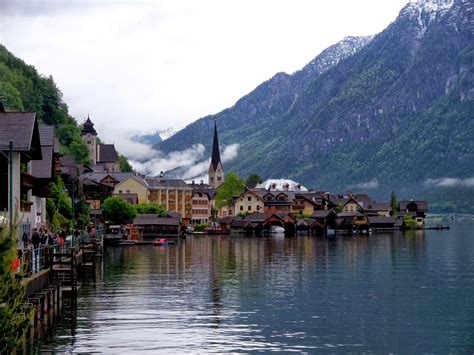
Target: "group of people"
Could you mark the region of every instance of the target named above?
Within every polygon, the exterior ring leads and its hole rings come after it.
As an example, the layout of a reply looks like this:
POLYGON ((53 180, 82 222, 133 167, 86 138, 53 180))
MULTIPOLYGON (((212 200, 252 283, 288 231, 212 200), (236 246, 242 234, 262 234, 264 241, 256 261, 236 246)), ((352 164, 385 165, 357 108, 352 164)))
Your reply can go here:
POLYGON ((40 227, 42 228, 33 228, 31 235, 31 237, 25 230, 22 236, 23 249, 28 249, 30 244, 34 250, 42 246, 57 244, 63 246, 68 234, 65 228, 59 233, 51 231, 46 228, 40 227))

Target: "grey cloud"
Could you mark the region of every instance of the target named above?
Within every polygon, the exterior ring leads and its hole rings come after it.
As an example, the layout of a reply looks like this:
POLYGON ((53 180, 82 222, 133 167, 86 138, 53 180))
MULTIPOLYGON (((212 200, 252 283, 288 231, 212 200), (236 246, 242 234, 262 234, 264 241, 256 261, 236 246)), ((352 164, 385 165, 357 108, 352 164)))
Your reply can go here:
POLYGON ((373 179, 367 182, 363 182, 356 184, 348 186, 349 189, 374 189, 378 188, 378 182, 376 178, 373 179))
POLYGON ((465 187, 474 187, 474 177, 468 178, 459 178, 446 177, 442 178, 429 178, 423 183, 427 186, 436 187, 454 187, 458 186, 465 187))

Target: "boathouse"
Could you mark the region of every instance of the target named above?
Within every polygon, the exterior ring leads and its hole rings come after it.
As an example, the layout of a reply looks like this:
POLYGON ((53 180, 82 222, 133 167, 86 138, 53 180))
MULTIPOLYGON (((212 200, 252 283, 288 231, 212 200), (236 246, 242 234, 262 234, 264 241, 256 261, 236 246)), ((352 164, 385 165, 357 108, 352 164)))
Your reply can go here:
POLYGON ((143 240, 162 237, 171 238, 179 238, 180 232, 180 219, 172 217, 160 217, 156 214, 139 214, 132 223, 139 228, 140 237, 143 240))

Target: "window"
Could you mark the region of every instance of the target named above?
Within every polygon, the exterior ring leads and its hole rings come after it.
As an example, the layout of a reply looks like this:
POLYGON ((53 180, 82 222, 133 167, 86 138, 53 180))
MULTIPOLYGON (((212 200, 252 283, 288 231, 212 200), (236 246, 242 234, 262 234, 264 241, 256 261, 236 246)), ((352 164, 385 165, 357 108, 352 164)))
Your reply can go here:
POLYGON ((119 190, 119 194, 122 194, 122 190, 119 190))
POLYGON ((209 178, 212 183, 214 180, 214 179, 215 178, 211 177, 209 178))
POLYGON ((87 144, 90 145, 93 143, 89 140, 87 140, 87 144))
POLYGON ((219 176, 217 177, 217 181, 221 181, 222 178, 219 176))
POLYGON ((252 207, 250 206, 248 206, 248 211, 251 211, 252 209, 252 207))
POLYGON ((248 197, 248 201, 251 201, 253 199, 250 197, 248 197))
POLYGON ((243 211, 243 206, 240 206, 240 211, 243 211))
POLYGON ((260 205, 257 205, 256 208, 257 211, 260 211, 260 205))
POLYGON ((127 190, 127 193, 130 193, 130 190, 127 190))

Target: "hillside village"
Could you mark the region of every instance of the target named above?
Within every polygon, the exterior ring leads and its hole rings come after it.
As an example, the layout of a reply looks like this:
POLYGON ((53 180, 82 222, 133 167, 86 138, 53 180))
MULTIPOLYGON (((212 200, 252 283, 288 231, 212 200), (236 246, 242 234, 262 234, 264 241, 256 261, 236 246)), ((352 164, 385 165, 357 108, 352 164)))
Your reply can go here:
MULTIPOLYGON (((294 181, 285 179, 269 179, 260 183, 248 183, 241 193, 217 208, 216 198, 219 187, 225 183, 224 167, 220 155, 217 121, 214 125, 212 153, 208 174, 209 183, 167 178, 163 173, 159 176, 147 176, 134 172, 122 172, 114 144, 99 143, 93 121, 88 116, 81 127, 81 137, 88 149, 90 164, 78 164, 73 156, 60 154, 58 140, 54 135, 54 127, 39 123, 35 113, 10 111, 0 104, 0 148, 1 152, 0 207, 6 213, 4 221, 19 219, 20 227, 19 232, 30 232, 32 228, 51 227, 51 220, 47 212, 47 200, 51 195, 51 183, 60 178, 63 183, 61 192, 68 194, 72 205, 72 220, 80 202, 86 204, 91 224, 102 225, 107 222, 102 213, 102 204, 107 197, 116 196, 133 205, 144 204, 160 205, 167 211, 167 217, 150 214, 137 216, 132 223, 143 231, 142 236, 155 237, 172 227, 178 232, 195 225, 208 225, 206 231, 224 232, 233 231, 259 235, 267 233, 275 226, 283 227, 286 233, 295 233, 299 231, 315 234, 342 232, 367 232, 371 230, 387 230, 402 229, 411 226, 424 227, 424 219, 428 211, 427 202, 410 200, 385 202, 377 202, 366 194, 351 193, 337 194, 309 189, 294 181)), ((74 220, 72 227, 79 227, 74 220)))

